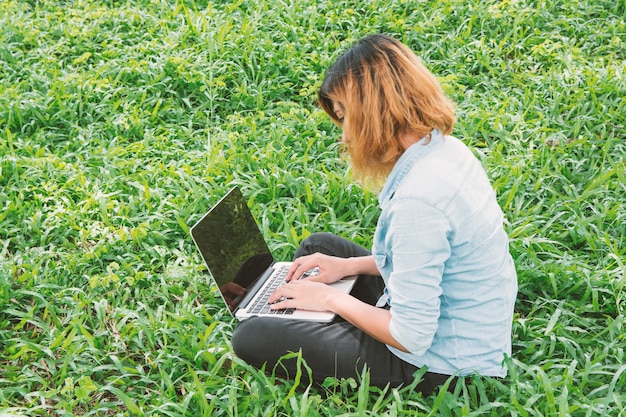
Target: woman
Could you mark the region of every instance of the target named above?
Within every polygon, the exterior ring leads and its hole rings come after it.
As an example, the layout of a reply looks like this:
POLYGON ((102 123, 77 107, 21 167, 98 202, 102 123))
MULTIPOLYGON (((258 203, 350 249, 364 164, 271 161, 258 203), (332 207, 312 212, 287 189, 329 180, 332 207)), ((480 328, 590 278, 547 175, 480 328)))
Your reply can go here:
MULTIPOLYGON (((343 131, 342 141, 347 149, 355 175, 364 183, 383 185, 379 197, 381 213, 374 236, 371 252, 339 237, 326 233, 314 234, 302 243, 287 277, 288 283, 277 290, 270 299, 273 309, 292 308, 337 312, 340 319, 324 324, 265 318, 252 318, 242 322, 234 332, 232 343, 236 354, 254 366, 272 370, 284 354, 301 351, 315 382, 320 383, 327 377, 358 378, 364 366, 370 372, 370 384, 381 387, 410 384, 417 369, 428 367, 417 390, 428 393, 451 377, 475 374, 498 377, 505 376, 504 357, 511 354, 511 323, 517 288, 516 272, 508 248, 508 238, 503 228, 503 215, 485 172, 470 150, 450 134, 454 123, 453 108, 436 79, 407 46, 386 35, 372 35, 364 38, 340 57, 328 71, 319 92, 319 105, 343 131), (352 294, 340 294, 326 284, 351 275, 360 275, 352 294), (300 279, 304 272, 319 267, 319 275, 300 279)), ((295 375, 296 361, 281 361, 275 371, 295 375)))

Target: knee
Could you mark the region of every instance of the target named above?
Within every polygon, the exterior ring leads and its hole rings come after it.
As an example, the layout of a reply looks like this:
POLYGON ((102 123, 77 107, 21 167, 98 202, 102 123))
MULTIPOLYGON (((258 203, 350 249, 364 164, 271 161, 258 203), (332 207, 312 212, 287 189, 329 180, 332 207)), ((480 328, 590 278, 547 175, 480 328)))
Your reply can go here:
POLYGON ((330 254, 326 248, 328 247, 330 242, 337 238, 337 236, 331 233, 325 232, 317 232, 312 234, 303 240, 300 245, 296 253, 296 258, 298 257, 307 255, 319 252, 330 254))
POLYGON ((250 319, 240 322, 233 332, 231 343, 234 353, 238 357, 249 363, 251 359, 251 355, 254 349, 253 346, 257 343, 255 343, 251 334, 253 329, 246 329, 254 318, 250 318, 250 319))
POLYGON ((231 345, 236 356, 254 367, 259 368, 265 363, 273 361, 276 340, 279 340, 282 333, 278 327, 281 320, 277 320, 265 317, 251 317, 239 323, 233 333, 231 340, 231 345))

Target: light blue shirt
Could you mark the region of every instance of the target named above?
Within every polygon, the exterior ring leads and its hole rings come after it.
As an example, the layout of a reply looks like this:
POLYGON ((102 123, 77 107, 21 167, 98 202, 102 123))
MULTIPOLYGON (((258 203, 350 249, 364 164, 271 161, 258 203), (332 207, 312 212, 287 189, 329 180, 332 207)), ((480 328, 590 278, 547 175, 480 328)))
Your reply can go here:
POLYGON ((485 171, 475 156, 461 141, 434 129, 430 142, 420 141, 407 149, 395 165, 379 196, 379 203, 382 210, 375 233, 372 252, 377 266, 386 284, 386 290, 378 305, 389 304, 391 316, 390 333, 410 354, 388 346, 394 354, 417 367, 428 366, 429 371, 449 375, 466 375, 476 373, 487 376, 505 376, 504 355, 510 355, 512 318, 517 289, 517 279, 513 261, 508 249, 508 237, 503 227, 503 215, 485 171))

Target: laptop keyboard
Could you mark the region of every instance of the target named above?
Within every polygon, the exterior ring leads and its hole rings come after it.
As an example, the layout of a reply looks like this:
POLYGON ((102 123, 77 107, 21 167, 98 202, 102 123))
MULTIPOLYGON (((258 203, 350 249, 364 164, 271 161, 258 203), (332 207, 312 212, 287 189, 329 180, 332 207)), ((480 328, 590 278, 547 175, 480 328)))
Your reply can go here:
POLYGON ((270 309, 270 305, 267 301, 271 295, 277 288, 286 283, 285 278, 289 268, 289 266, 285 264, 272 278, 272 280, 261 292, 248 310, 252 314, 288 315, 292 314, 296 310, 292 308, 286 309, 274 310, 270 309))

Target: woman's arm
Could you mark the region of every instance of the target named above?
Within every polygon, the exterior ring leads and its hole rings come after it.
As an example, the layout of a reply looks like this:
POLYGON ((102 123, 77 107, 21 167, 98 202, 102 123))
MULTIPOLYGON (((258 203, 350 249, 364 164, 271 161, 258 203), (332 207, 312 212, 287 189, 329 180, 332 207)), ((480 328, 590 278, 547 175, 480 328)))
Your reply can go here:
POLYGON ((329 301, 330 310, 343 318, 365 332, 372 337, 381 342, 394 347, 407 353, 407 349, 398 342, 391 334, 389 328, 389 324, 391 320, 391 314, 389 310, 373 306, 363 302, 347 294, 340 294, 333 297, 329 301))
POLYGON ((379 341, 397 348, 403 351, 407 351, 398 341, 394 339, 389 330, 391 315, 388 310, 369 305, 348 294, 343 293, 325 285, 350 275, 380 275, 379 271, 372 256, 345 258, 339 258, 317 253, 296 259, 288 274, 287 279, 290 283, 281 287, 270 297, 269 301, 272 305, 271 309, 298 308, 308 310, 334 312, 379 341), (312 276, 305 279, 292 279, 315 267, 320 269, 319 275, 312 276))
POLYGON ((395 347, 404 351, 408 351, 390 334, 389 327, 391 316, 389 310, 375 307, 363 302, 352 296, 337 290, 321 282, 316 282, 311 279, 294 280, 278 288, 272 295, 269 300, 272 309, 296 308, 314 311, 330 311, 339 315, 377 340, 395 347))

